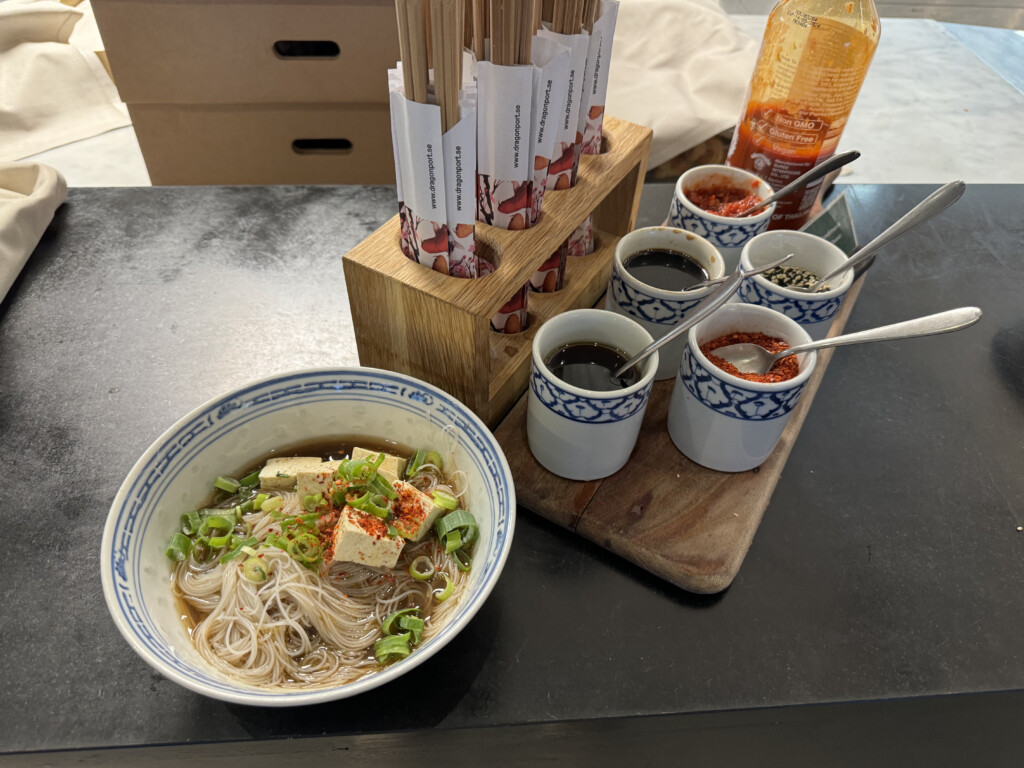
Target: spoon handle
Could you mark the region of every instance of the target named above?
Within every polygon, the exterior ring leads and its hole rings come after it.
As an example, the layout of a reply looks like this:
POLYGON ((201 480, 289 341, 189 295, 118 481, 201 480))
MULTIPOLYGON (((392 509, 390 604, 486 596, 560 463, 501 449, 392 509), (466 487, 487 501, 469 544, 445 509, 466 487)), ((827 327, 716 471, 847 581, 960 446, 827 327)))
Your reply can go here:
POLYGON ((930 315, 881 327, 825 339, 802 345, 795 346, 776 354, 773 358, 777 359, 801 352, 868 342, 900 339, 940 334, 955 331, 971 326, 981 318, 982 310, 976 307, 962 307, 930 315))
POLYGON ((748 216, 757 211, 786 196, 792 192, 817 180, 859 158, 861 152, 854 150, 833 156, 817 165, 747 211, 743 215, 748 216))
POLYGON ((859 249, 844 263, 816 281, 807 291, 814 292, 821 285, 840 274, 861 264, 883 247, 902 235, 944 211, 959 199, 967 187, 963 181, 954 181, 943 185, 866 245, 859 249))
POLYGON ((706 298, 695 312, 687 317, 665 335, 655 340, 615 371, 612 375, 617 378, 658 349, 674 339, 711 314, 730 298, 745 278, 768 270, 781 265, 795 255, 791 253, 780 259, 747 272, 739 268, 727 278, 726 284, 717 291, 706 298))

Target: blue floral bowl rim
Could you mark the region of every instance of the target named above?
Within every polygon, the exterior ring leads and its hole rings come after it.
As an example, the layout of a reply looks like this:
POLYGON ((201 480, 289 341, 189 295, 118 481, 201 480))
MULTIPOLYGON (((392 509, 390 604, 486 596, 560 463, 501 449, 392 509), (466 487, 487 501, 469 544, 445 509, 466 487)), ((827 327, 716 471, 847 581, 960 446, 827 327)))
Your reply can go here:
POLYGON ((747 217, 728 217, 710 213, 693 204, 684 193, 683 180, 694 172, 706 170, 710 173, 735 173, 760 183, 765 191, 759 195, 762 200, 774 194, 774 190, 767 182, 751 172, 742 169, 720 164, 710 164, 693 167, 687 170, 677 179, 674 189, 674 197, 691 213, 714 223, 728 225, 737 225, 763 222, 771 217, 775 210, 776 204, 772 203, 768 208, 755 216, 747 217))

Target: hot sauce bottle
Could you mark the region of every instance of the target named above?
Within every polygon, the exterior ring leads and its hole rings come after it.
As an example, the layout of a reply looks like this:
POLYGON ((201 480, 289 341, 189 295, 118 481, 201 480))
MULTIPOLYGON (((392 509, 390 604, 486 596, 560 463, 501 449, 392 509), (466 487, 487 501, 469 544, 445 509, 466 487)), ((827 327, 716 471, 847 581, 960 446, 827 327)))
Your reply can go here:
MULTIPOLYGON (((873 0, 781 0, 770 14, 741 119, 733 136, 726 163, 752 172, 777 189, 834 154, 880 38, 880 21, 873 0)), ((769 229, 798 229, 806 220, 823 181, 816 181, 778 202, 769 229)))

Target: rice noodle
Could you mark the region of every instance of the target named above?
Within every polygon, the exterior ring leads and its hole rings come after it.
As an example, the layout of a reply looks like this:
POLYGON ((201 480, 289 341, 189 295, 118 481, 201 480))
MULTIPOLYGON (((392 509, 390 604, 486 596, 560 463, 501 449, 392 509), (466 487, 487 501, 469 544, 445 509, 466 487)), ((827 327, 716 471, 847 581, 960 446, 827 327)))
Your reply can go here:
MULTIPOLYGON (((425 622, 422 643, 434 635, 452 618, 469 576, 458 569, 454 556, 444 554, 433 533, 418 542, 407 541, 394 571, 339 561, 314 572, 293 559, 287 552, 270 546, 259 549, 269 580, 259 585, 242 578, 243 556, 221 565, 215 557, 211 564, 199 564, 190 558, 178 564, 172 576, 173 589, 194 612, 198 622, 191 632, 194 645, 201 656, 224 675, 263 689, 289 690, 328 687, 351 682, 380 669, 372 654, 373 643, 381 637, 380 624, 394 610, 416 606, 425 622), (428 556, 439 572, 434 580, 418 581, 409 574, 409 564, 420 555, 428 556), (452 597, 440 604, 430 593, 443 584, 442 572, 456 585, 452 597)), ((271 512, 256 512, 244 515, 244 521, 261 542, 270 532, 280 532, 280 523, 271 512)), ((440 487, 460 497, 465 491, 465 474, 460 472, 459 491, 447 485, 438 468, 432 466, 421 476, 431 491, 440 487)), ((303 513, 297 494, 285 492, 282 516, 303 513)))

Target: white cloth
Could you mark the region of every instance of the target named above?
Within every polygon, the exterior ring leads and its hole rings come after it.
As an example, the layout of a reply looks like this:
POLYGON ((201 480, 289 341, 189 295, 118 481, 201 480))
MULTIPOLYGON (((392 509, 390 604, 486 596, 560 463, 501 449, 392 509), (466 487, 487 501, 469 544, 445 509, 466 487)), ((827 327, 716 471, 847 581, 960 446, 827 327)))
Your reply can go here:
POLYGON ((622 119, 650 127, 654 132, 648 168, 653 168, 735 125, 739 118, 758 52, 759 43, 737 28, 715 0, 621 0, 610 66, 607 113, 622 119))
MULTIPOLYGON (((70 41, 76 25, 84 16, 92 20, 91 7, 73 8, 51 0, 8 0, 0 3, 0 162, 20 159, 46 150, 130 124, 130 119, 113 83, 93 50, 83 50, 70 41)), ((86 45, 93 45, 96 39, 92 34, 76 36, 86 45)))
POLYGON ((6 296, 7 292, 35 248, 52 219, 56 209, 66 200, 67 186, 62 175, 52 167, 36 163, 0 163, 0 302, 6 296))

